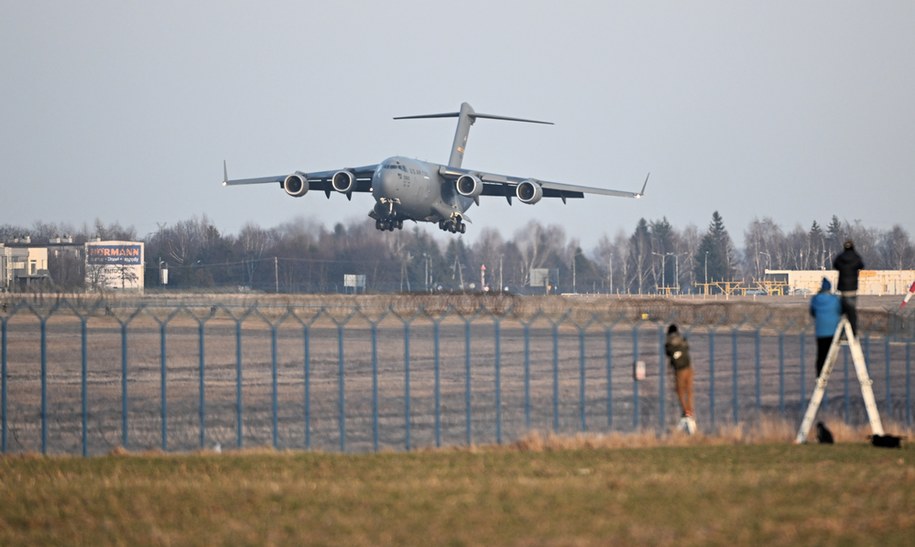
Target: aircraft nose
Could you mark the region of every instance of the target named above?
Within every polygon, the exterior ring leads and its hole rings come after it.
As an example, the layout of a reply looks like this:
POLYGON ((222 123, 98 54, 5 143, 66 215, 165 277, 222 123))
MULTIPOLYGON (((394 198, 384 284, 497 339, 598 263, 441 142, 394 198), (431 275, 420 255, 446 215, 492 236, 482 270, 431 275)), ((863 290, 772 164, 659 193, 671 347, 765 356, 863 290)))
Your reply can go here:
POLYGON ((382 197, 391 197, 391 193, 396 189, 396 174, 393 170, 385 169, 379 169, 375 174, 373 182, 373 194, 382 197))

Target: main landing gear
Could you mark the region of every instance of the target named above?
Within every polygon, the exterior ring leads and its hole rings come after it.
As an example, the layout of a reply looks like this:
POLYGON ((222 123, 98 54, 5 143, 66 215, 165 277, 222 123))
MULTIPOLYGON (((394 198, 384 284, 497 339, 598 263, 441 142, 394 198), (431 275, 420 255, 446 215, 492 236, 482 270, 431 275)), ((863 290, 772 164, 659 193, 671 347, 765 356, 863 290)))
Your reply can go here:
POLYGON ((460 233, 462 234, 466 232, 466 225, 460 217, 452 217, 454 218, 439 221, 439 226, 441 230, 447 231, 451 233, 460 233))

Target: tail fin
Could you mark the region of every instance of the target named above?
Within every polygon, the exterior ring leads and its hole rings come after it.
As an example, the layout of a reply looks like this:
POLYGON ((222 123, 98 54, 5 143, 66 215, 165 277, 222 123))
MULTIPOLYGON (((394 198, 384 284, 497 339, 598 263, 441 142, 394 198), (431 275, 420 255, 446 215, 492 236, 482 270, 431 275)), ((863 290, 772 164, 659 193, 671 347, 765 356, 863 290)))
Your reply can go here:
POLYGON ((470 127, 479 118, 552 125, 552 122, 476 113, 470 105, 466 102, 462 104, 459 112, 395 117, 395 120, 459 117, 459 119, 448 163, 449 167, 461 167, 462 162, 470 127))

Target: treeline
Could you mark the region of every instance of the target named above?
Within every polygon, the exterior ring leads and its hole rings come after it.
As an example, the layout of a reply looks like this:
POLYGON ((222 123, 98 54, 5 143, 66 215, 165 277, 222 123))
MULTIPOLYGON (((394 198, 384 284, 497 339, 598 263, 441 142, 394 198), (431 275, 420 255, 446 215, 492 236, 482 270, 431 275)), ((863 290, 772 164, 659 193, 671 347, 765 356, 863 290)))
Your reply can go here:
MULTIPOLYGON (((243 290, 316 293, 354 291, 343 284, 345 274, 364 276, 367 292, 408 292, 506 289, 514 293, 573 292, 606 292, 644 294, 663 292, 697 292, 702 283, 741 280, 751 286, 768 269, 831 269, 831 261, 846 239, 852 239, 869 269, 915 269, 915 249, 907 232, 897 225, 885 232, 832 217, 825 227, 814 221, 807 230, 798 225, 788 233, 768 218, 754 220, 744 231, 744 249, 736 248, 720 214, 716 210, 705 230, 690 225, 678 230, 665 219, 639 221, 632 232, 601 237, 596 247, 586 250, 559 225, 545 225, 534 219, 508 238, 494 228, 482 228, 472 246, 456 235, 436 240, 440 232, 421 225, 395 232, 379 232, 371 222, 338 223, 331 228, 300 218, 267 229, 248 223, 236 234, 222 234, 205 215, 159 227, 156 232, 139 239, 134 228, 100 222, 77 229, 64 225, 37 223, 30 228, 0 225, 0 241, 9 242, 27 235, 36 246, 66 235, 78 244, 92 239, 145 241, 147 288, 160 287, 159 268, 168 269, 168 288, 194 290, 243 290)), ((83 288, 85 276, 80 258, 65 253, 49 257, 49 271, 56 289, 70 290, 83 288)))

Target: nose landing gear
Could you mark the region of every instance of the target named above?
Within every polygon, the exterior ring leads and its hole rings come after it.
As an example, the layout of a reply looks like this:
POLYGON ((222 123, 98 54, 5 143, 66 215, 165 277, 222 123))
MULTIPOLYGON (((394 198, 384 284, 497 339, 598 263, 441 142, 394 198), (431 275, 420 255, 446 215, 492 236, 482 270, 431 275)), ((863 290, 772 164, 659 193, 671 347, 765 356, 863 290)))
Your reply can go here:
POLYGON ((395 209, 395 205, 400 203, 400 200, 396 198, 381 198, 376 206, 368 215, 376 220, 375 227, 379 230, 384 231, 403 230, 403 218, 399 215, 395 209))
POLYGON ((383 231, 392 231, 395 229, 401 230, 403 227, 403 222, 401 219, 391 218, 381 218, 376 220, 376 229, 383 231))

